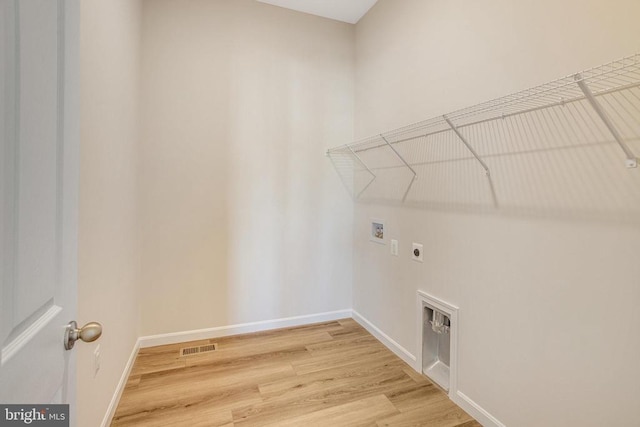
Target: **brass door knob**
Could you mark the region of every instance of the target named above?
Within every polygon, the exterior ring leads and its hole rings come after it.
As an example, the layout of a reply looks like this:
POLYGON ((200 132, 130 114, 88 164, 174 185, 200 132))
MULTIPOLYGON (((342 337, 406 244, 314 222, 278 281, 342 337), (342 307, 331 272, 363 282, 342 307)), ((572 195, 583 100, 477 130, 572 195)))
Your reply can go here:
POLYGON ((79 339, 85 342, 92 342, 98 339, 102 333, 102 325, 97 322, 91 322, 86 324, 81 328, 77 328, 77 324, 75 321, 71 321, 67 326, 65 332, 64 345, 66 350, 71 350, 74 346, 75 342, 79 339))

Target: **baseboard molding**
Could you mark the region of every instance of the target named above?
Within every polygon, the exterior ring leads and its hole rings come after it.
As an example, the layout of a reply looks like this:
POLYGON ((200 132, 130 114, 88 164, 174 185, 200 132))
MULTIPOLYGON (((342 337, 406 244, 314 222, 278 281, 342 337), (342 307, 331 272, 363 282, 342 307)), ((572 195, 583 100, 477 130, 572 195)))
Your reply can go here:
POLYGON ((350 318, 352 313, 351 309, 345 309, 336 311, 277 319, 232 325, 187 331, 155 335, 142 337, 138 340, 141 348, 180 343, 184 342, 228 336, 298 326, 335 320, 346 318, 350 318))
POLYGON ((417 370, 416 365, 417 361, 416 356, 407 350, 382 331, 367 319, 353 309, 352 314, 353 319, 366 329, 370 333, 380 341, 395 354, 412 367, 417 370))
POLYGON ((128 361, 124 369, 118 384, 101 424, 101 427, 109 427, 115 414, 116 410, 125 387, 139 350, 140 348, 140 340, 138 339, 134 345, 134 346, 128 361))
POLYGON ((470 398, 458 390, 457 393, 453 396, 452 400, 470 415, 474 417, 483 427, 506 427, 505 425, 470 398))

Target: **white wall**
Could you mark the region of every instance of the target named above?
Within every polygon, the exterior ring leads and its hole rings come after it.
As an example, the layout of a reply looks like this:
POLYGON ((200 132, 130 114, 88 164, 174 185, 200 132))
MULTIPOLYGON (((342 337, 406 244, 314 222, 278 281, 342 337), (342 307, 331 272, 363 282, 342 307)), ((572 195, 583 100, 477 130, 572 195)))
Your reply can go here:
MULTIPOLYGON (((459 390, 508 426, 629 425, 640 417, 637 398, 640 394, 640 314, 636 307, 640 297, 640 231, 637 226, 617 223, 614 217, 597 222, 568 215, 561 220, 551 216, 483 214, 471 212, 416 210, 358 203, 354 216, 354 308, 411 353, 416 354, 416 290, 420 289, 459 306, 459 390), (369 218, 386 219, 386 236, 400 241, 400 257, 390 257, 389 247, 368 242, 369 218), (413 241, 425 244, 424 264, 411 262, 409 252, 413 241), (601 306, 611 304, 608 312, 601 306)), ((640 32, 634 18, 640 15, 640 3, 634 0, 603 1, 497 0, 474 2, 459 0, 380 0, 356 27, 356 137, 365 137, 529 87, 639 51, 640 32)), ((521 179, 524 172, 513 168, 506 178, 521 179)), ((564 156, 567 166, 585 159, 564 156)), ((622 154, 618 165, 626 173, 639 173, 624 169, 622 154)), ((615 189, 616 182, 608 182, 603 188, 615 189)))
POLYGON ((90 321, 100 321, 103 326, 103 335, 97 342, 77 345, 74 350, 78 353, 78 397, 77 426, 97 426, 101 423, 137 338, 139 321, 137 224, 138 225, 136 164, 138 139, 138 90, 141 2, 134 0, 86 0, 81 2, 81 127, 79 255, 79 311, 77 320, 81 325, 90 321), (95 378, 93 368, 93 351, 98 344, 101 349, 101 369, 95 378))
POLYGON ((352 261, 352 205, 323 153, 330 145, 353 138, 354 27, 345 24, 248 0, 206 1, 148 0, 143 7, 142 77, 143 125, 139 190, 142 249, 142 336, 346 309, 351 307, 352 261))

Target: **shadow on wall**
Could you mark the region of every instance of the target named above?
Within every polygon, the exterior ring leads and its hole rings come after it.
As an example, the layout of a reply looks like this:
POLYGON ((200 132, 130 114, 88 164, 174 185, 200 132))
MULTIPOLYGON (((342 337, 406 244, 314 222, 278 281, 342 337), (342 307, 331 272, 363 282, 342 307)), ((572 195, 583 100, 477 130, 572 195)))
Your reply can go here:
POLYGON ((634 157, 640 155, 640 55, 619 61, 516 94, 331 150, 328 155, 347 189, 358 202, 398 205, 437 210, 523 216, 622 222, 640 225, 640 168, 627 167, 634 157), (586 93, 579 81, 589 84, 586 93))
MULTIPOLYGON (((336 179, 330 167, 320 156, 323 140, 352 134, 351 121, 341 121, 341 116, 351 115, 351 104, 343 101, 342 94, 351 92, 350 56, 345 53, 339 61, 336 52, 350 52, 346 37, 350 34, 348 27, 339 26, 335 34, 313 48, 309 48, 307 39, 293 37, 298 32, 313 34, 301 22, 285 31, 274 29, 274 23, 257 14, 245 16, 233 30, 239 33, 227 63, 231 66, 228 131, 229 169, 226 183, 229 240, 226 257, 228 271, 226 305, 228 309, 227 324, 273 319, 331 311, 349 306, 350 300, 350 250, 344 236, 351 236, 351 203, 329 178, 336 179)), ((322 22, 311 19, 310 23, 320 29, 322 22)))

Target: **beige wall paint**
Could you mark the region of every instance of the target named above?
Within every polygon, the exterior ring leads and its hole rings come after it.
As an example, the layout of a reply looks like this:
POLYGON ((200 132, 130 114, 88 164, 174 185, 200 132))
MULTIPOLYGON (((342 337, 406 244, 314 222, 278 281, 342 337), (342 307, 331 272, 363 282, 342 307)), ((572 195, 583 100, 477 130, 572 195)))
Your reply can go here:
MULTIPOLYGON (((508 426, 627 425, 640 417, 637 397, 640 393, 640 312, 636 307, 640 297, 640 231, 637 226, 617 223, 614 217, 599 223, 567 215, 562 221, 550 214, 541 218, 524 215, 483 215, 470 212, 417 210, 358 204, 354 216, 354 308, 408 350, 416 355, 416 290, 421 289, 460 307, 459 364, 459 389, 508 426), (400 257, 390 257, 389 247, 370 243, 367 237, 370 217, 386 219, 387 237, 400 240, 400 257), (424 265, 410 261, 411 242, 424 243, 424 265)), ((640 3, 634 0, 602 1, 545 1, 380 0, 356 28, 356 137, 365 137, 513 92, 633 53, 639 50, 640 34, 634 18, 640 15, 640 3)), ((585 158, 567 156, 562 159, 567 167, 585 158)), ((519 179, 524 172, 513 169, 506 178, 519 179)), ((616 183, 607 181, 606 188, 615 189, 616 183)))
POLYGON ((150 0, 144 2, 142 58, 143 131, 140 152, 139 190, 142 249, 142 336, 346 309, 351 305, 352 205, 323 153, 332 144, 351 139, 353 130, 354 27, 348 25, 247 0, 229 1, 202 1, 150 0))
POLYGON ((104 325, 102 370, 94 379, 92 366, 94 344, 79 346, 79 424, 98 425, 138 335, 172 332, 349 308, 353 289, 353 307, 415 355, 415 290, 423 289, 461 307, 459 389, 508 425, 621 425, 640 416, 634 405, 640 390, 638 312, 633 305, 640 299, 637 228, 612 223, 509 217, 356 205, 355 211, 323 152, 326 148, 351 140, 355 124, 356 136, 366 136, 531 86, 638 50, 639 35, 633 21, 640 6, 633 0, 544 2, 383 0, 355 27, 246 0, 222 1, 148 0, 144 2, 86 0, 82 10, 82 126, 79 321, 100 320, 104 325), (371 245, 366 238, 369 217, 386 218, 388 233, 400 240, 401 257, 390 258, 387 246, 371 245), (412 240, 425 243, 425 264, 410 263, 408 253, 412 240), (615 302, 616 315, 600 314, 602 300, 615 302), (141 88, 141 116, 137 115, 138 83, 141 88), (614 325, 598 321, 611 318, 614 325))
POLYGON ((81 3, 81 130, 79 249, 79 305, 78 322, 100 321, 105 329, 99 341, 89 344, 81 343, 74 349, 78 354, 78 373, 77 426, 97 426, 101 423, 138 336, 139 315, 137 226, 138 222, 137 198, 138 90, 141 2, 134 0, 86 0, 81 3), (98 344, 101 349, 101 369, 95 377, 93 368, 93 352, 98 344))

